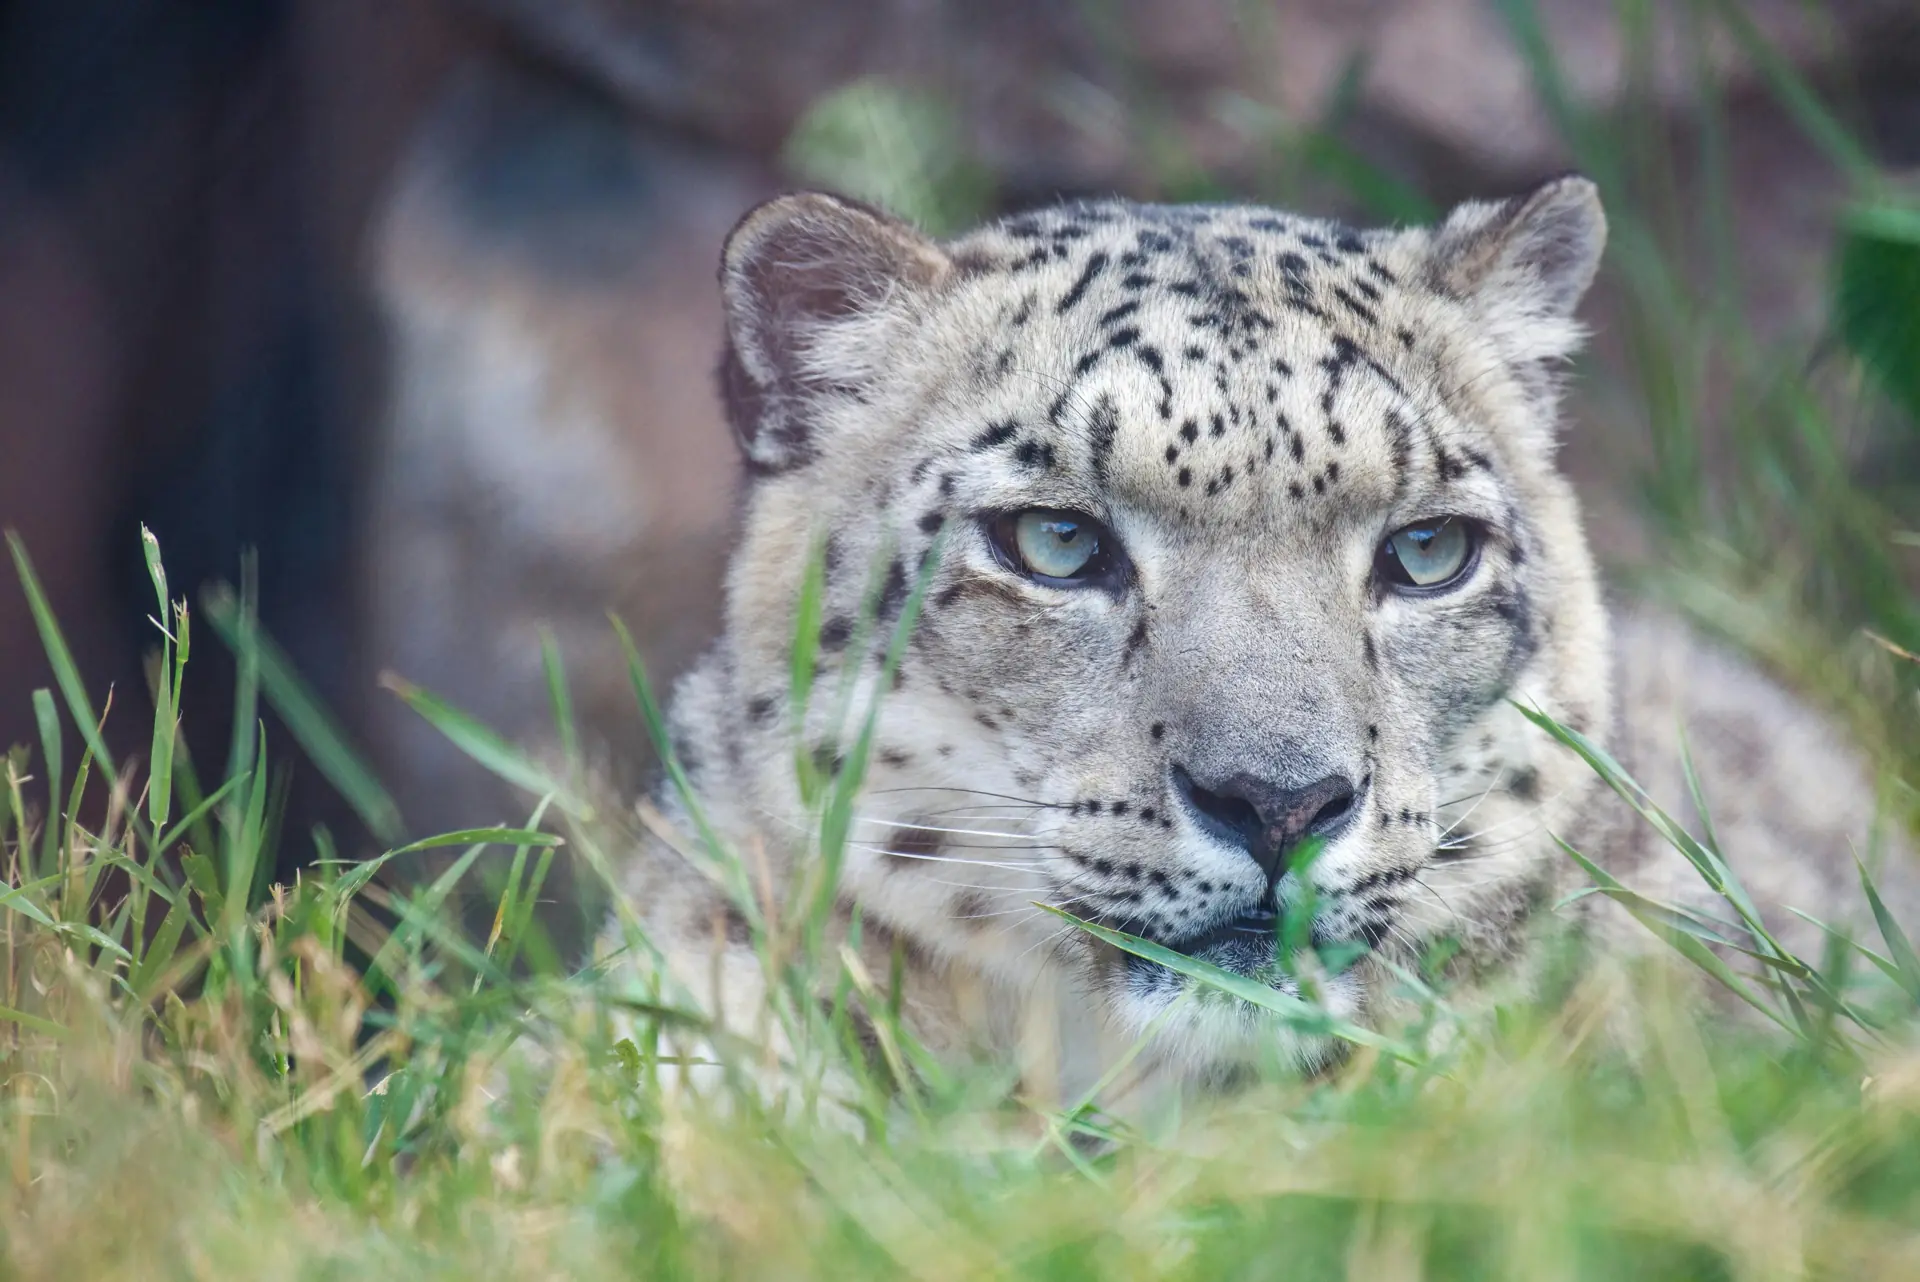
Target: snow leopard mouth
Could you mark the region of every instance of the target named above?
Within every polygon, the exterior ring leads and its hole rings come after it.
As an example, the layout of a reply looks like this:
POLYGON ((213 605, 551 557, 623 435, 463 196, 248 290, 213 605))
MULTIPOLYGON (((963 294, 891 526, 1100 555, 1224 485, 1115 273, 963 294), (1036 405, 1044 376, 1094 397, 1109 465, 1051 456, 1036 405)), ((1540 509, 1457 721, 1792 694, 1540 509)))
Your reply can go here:
MULTIPOLYGON (((1170 950, 1239 975, 1252 976, 1270 973, 1278 953, 1283 927, 1283 915, 1270 898, 1236 915, 1192 934, 1153 940, 1170 950)), ((1321 950, 1344 944, 1358 944, 1370 951, 1379 948, 1387 931, 1386 918, 1368 915, 1355 920, 1331 905, 1323 904, 1301 945, 1321 950)))
POLYGON ((1281 922, 1280 913, 1269 903, 1265 903, 1194 935, 1166 942, 1166 946, 1187 956, 1200 958, 1221 947, 1254 944, 1264 945, 1270 953, 1276 941, 1281 922))
POLYGON ((1237 974, 1250 975, 1270 968, 1278 952, 1278 940, 1283 918, 1270 898, 1242 912, 1191 934, 1161 937, 1152 941, 1170 950, 1237 974))

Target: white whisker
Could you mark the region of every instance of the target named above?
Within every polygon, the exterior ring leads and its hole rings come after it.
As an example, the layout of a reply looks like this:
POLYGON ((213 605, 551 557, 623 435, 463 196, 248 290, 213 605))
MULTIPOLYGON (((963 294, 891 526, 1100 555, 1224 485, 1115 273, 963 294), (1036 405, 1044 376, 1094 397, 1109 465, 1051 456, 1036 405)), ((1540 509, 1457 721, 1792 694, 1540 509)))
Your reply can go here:
POLYGON ((1024 950, 1015 958, 1016 962, 1024 960, 1026 956, 1038 948, 1051 945, 1056 943, 1076 929, 1072 924, 1066 924, 1052 934, 1041 938, 1024 950))
POLYGON ((875 855, 927 862, 1008 870, 1041 869, 1047 867, 1047 861, 1031 860, 988 860, 905 852, 894 850, 868 843, 850 843, 849 847, 859 849, 875 855))
POLYGON ((1468 809, 1439 834, 1439 839, 1442 840, 1473 814, 1492 792, 1496 789, 1507 774, 1506 766, 1502 766, 1495 774, 1485 790, 1476 798, 1468 809))
POLYGON ((924 792, 959 794, 990 798, 997 802, 1039 809, 1067 809, 1063 804, 1046 802, 983 790, 955 786, 937 785, 915 785, 882 789, 869 789, 866 795, 872 796, 924 792))
MULTIPOLYGON (((1535 817, 1543 810, 1564 795, 1566 789, 1561 789, 1535 804, 1526 807, 1514 815, 1476 831, 1473 835, 1477 837, 1535 817)), ((1448 828, 1449 834, 1453 828, 1448 828)))
MULTIPOLYGON (((868 823, 888 828, 889 831, 971 832, 975 835, 993 836, 1021 844, 997 845, 941 842, 941 846, 958 845, 964 848, 991 850, 1044 850, 1053 848, 1047 842, 1032 840, 1033 834, 1021 833, 979 832, 972 830, 946 829, 931 829, 908 823, 899 823, 863 816, 853 816, 853 823, 868 823)), ((770 811, 762 811, 769 819, 809 838, 815 834, 812 828, 770 811)), ((906 852, 897 851, 876 843, 849 840, 848 844, 904 856, 906 852)))
POLYGON ((1030 896, 1043 893, 1053 888, 1051 883, 1027 886, 999 885, 949 880, 928 876, 920 879, 927 884, 944 886, 993 894, 1015 894, 1030 896))
POLYGON ((1010 831, 937 826, 909 820, 895 820, 864 816, 856 816, 853 822, 878 825, 897 830, 915 831, 966 836, 994 837, 1012 840, 1029 838, 1039 835, 1030 831, 1010 831))
MULTIPOLYGON (((1031 902, 1017 907, 980 913, 956 915, 953 920, 983 920, 1009 916, 1016 913, 1024 914, 1023 918, 1040 915, 1042 910, 1031 902)), ((1086 896, 1073 896, 1063 901, 1047 905, 1054 908, 1065 909, 1071 905, 1084 899, 1086 896)))

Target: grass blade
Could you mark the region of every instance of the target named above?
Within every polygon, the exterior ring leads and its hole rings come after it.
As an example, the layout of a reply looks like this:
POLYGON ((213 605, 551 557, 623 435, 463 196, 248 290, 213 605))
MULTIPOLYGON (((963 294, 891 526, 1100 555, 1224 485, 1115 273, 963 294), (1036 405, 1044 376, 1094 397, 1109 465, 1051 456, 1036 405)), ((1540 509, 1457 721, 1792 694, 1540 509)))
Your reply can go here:
POLYGON ((1156 963, 1281 1017, 1289 1027, 1308 1034, 1331 1036, 1358 1045, 1372 1047, 1410 1063, 1416 1062, 1413 1052, 1393 1039, 1339 1019, 1321 1008, 1270 987, 1260 981, 1228 971, 1148 941, 1074 916, 1045 902, 1033 905, 1128 953, 1156 963))
POLYGON ((115 773, 82 679, 32 566, 23 542, 13 530, 7 530, 6 539, 37 630, 71 717, 79 729, 88 750, 101 765, 104 773, 111 776, 115 773))
POLYGON ((379 782, 361 754, 348 743, 346 733, 320 703, 284 653, 246 613, 230 589, 223 587, 210 591, 206 601, 207 615, 216 633, 242 663, 256 671, 260 689, 302 751, 380 841, 390 843, 398 840, 404 827, 398 805, 379 782))
MULTIPOLYGON (((246 772, 256 741, 259 682, 258 671, 259 647, 253 643, 253 633, 257 625, 255 605, 257 598, 255 561, 250 553, 243 557, 240 594, 233 618, 234 638, 228 643, 236 658, 235 690, 229 756, 226 774, 230 779, 246 772)), ((221 590, 215 589, 208 597, 217 602, 221 590)))
POLYGON ((143 552, 149 577, 156 591, 158 612, 153 621, 163 637, 163 649, 154 676, 154 721, 149 763, 148 807, 150 821, 156 830, 166 826, 172 800, 171 778, 173 746, 177 737, 179 688, 173 664, 174 639, 167 631, 167 622, 172 611, 165 571, 157 538, 142 524, 140 531, 143 552))
POLYGON ((515 912, 505 924, 505 947, 500 958, 502 970, 510 973, 523 948, 532 940, 542 955, 531 959, 549 969, 557 968, 559 963, 544 935, 534 938, 534 915, 539 903, 539 897, 552 868, 555 852, 553 847, 543 849, 535 862, 533 872, 517 902, 515 912))
POLYGON ((45 875, 29 883, 0 892, 0 909, 16 912, 40 925, 52 929, 57 923, 35 900, 33 896, 37 892, 51 887, 63 879, 64 873, 56 872, 45 875))
POLYGON ((523 846, 515 849, 509 868, 484 945, 484 952, 491 957, 504 934, 509 917, 514 914, 521 881, 524 876, 527 858, 527 848, 523 846))
MULTIPOLYGON (((816 922, 824 911, 835 889, 860 789, 864 783, 876 737, 881 707, 904 654, 929 588, 941 562, 946 537, 944 529, 937 533, 922 557, 915 580, 902 603, 873 692, 854 743, 842 768, 833 777, 827 805, 819 827, 819 847, 826 864, 818 891, 820 897, 814 906, 816 922)), ((865 653, 865 618, 851 652, 865 653)), ((881 579, 877 573, 872 598, 877 608, 881 579)))
MULTIPOLYGON (((209 822, 210 807, 204 805, 207 799, 202 790, 188 743, 184 738, 175 743, 174 784, 180 803, 187 808, 190 819, 177 825, 170 832, 170 840, 156 842, 153 848, 156 852, 169 849, 189 833, 196 849, 211 850, 215 845, 214 831, 209 822)), ((240 777, 230 777, 215 792, 216 797, 222 796, 236 786, 240 777)))
POLYGON ((648 677, 642 657, 622 619, 610 616, 627 666, 630 681, 647 730, 658 757, 701 840, 709 872, 716 875, 755 931, 764 928, 762 909, 750 890, 744 868, 709 822, 676 751, 661 708, 648 677))
POLYGON ((154 981, 165 972, 177 952, 180 941, 190 923, 199 929, 199 924, 194 921, 188 897, 182 894, 172 905, 129 978, 128 983, 137 998, 143 1002, 152 999, 154 981))
POLYGON ((540 630, 542 662, 555 729, 570 770, 577 770, 580 762, 580 748, 576 717, 562 658, 556 639, 549 628, 542 626, 540 630))
POLYGON ((1652 932, 1767 1018, 1788 1031, 1797 1031, 1768 1005, 1718 956, 1700 939, 1688 931, 1676 928, 1670 920, 1677 910, 1634 892, 1557 836, 1556 844, 1594 879, 1602 894, 1617 902, 1652 932))
POLYGON ((1907 981, 1891 960, 1882 956, 1855 939, 1847 932, 1839 929, 1801 910, 1789 907, 1787 911, 1817 927, 1830 939, 1836 941, 1863 957, 1897 986, 1906 991, 1907 981))
POLYGON ((1746 6, 1733 0, 1707 0, 1741 51, 1752 63, 1781 106, 1806 137, 1858 188, 1870 190, 1882 184, 1880 168, 1868 150, 1823 102, 1777 46, 1760 30, 1746 6))
POLYGON ((804 804, 811 808, 817 800, 823 782, 806 745, 804 730, 815 677, 814 668, 819 646, 819 635, 824 609, 825 579, 825 543, 821 541, 814 546, 807 561, 797 600, 789 673, 790 719, 795 742, 795 769, 804 804))
POLYGON ((563 838, 555 834, 523 828, 487 827, 454 831, 415 841, 391 851, 385 858, 431 849, 475 843, 504 845, 518 847, 557 847, 566 844, 563 838))
POLYGON ((365 972, 370 979, 377 973, 387 976, 390 984, 398 980, 391 959, 422 935, 460 955, 467 964, 488 978, 499 979, 499 972, 483 954, 469 946, 458 932, 443 928, 439 916, 447 898, 491 843, 482 840, 473 844, 426 888, 416 900, 394 899, 394 906, 401 919, 368 964, 365 972))
MULTIPOLYGON (((61 778, 63 773, 63 737, 59 718, 50 692, 43 688, 33 691, 32 702, 43 747, 43 759, 46 767, 48 807, 44 822, 40 868, 55 869, 62 823, 62 814, 59 803, 61 778)), ((28 876, 34 871, 29 867, 28 876)))
POLYGON ((551 795, 564 810, 585 822, 592 819, 592 807, 503 737, 474 718, 410 682, 389 672, 381 676, 380 685, 391 691, 471 759, 501 779, 536 796, 551 795))
POLYGON ((155 848, 156 852, 163 852, 173 847, 191 830, 200 825, 202 820, 236 788, 245 785, 252 776, 240 775, 229 779, 211 794, 199 800, 176 824, 157 839, 155 848))
POLYGON ((1513 704, 1525 718, 1579 755, 1602 779, 1691 864, 1714 892, 1728 901, 1753 936, 1784 958, 1787 954, 1772 937, 1756 907, 1732 868, 1714 851, 1705 846, 1662 809, 1604 748, 1543 712, 1517 703, 1513 704))
POLYGON ((0 1022, 14 1023, 24 1029, 57 1039, 65 1039, 71 1035, 68 1029, 54 1021, 8 1007, 0 1006, 0 1022))
POLYGON ((1864 864, 1856 859, 1860 881, 1888 952, 1888 958, 1897 972, 1896 979, 1914 1003, 1920 1006, 1920 962, 1906 934, 1887 908, 1864 864))
POLYGON ((224 841, 226 879, 221 890, 228 927, 235 936, 236 945, 243 945, 242 926, 250 906, 255 875, 261 859, 267 804, 272 785, 268 776, 264 724, 255 722, 248 786, 234 822, 228 826, 224 841))
POLYGON ((1680 758, 1683 772, 1690 799, 1701 824, 1706 848, 1724 862, 1726 857, 1719 843, 1702 785, 1698 776, 1688 737, 1682 727, 1677 729, 1680 758))
POLYGON ((385 865, 402 855, 451 846, 478 844, 482 846, 492 844, 520 847, 556 847, 564 844, 563 839, 553 834, 516 828, 491 827, 462 830, 436 835, 386 852, 374 858, 357 863, 344 872, 330 888, 340 906, 366 886, 385 865))

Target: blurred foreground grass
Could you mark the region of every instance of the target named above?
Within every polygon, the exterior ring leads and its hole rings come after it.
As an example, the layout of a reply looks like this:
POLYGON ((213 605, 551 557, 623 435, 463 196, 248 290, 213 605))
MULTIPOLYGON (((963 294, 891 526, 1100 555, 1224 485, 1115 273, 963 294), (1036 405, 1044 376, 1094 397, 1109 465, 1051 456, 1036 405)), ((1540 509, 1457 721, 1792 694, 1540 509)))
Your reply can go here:
MULTIPOLYGON (((673 1091, 672 1033, 703 1024, 697 1004, 662 982, 568 971, 541 937, 533 907, 557 851, 605 872, 634 833, 591 801, 571 767, 542 765, 404 681, 394 689, 466 751, 528 792, 525 822, 454 833, 353 863, 314 833, 316 867, 292 887, 266 884, 285 834, 255 712, 264 697, 375 834, 397 842, 397 810, 253 622, 246 589, 187 610, 148 543, 156 599, 155 726, 144 760, 114 762, 21 547, 11 547, 60 677, 36 702, 41 742, 8 755, 1 797, 0 1274, 19 1278, 678 1277, 1905 1279, 1920 1274, 1920 957, 1891 921, 1877 940, 1797 959, 1745 926, 1731 936, 1753 955, 1740 980, 1776 1025, 1704 1023, 1674 996, 1675 969, 1568 968, 1550 998, 1465 1026, 1435 992, 1391 1055, 1364 1047, 1328 1082, 1263 1081, 1223 1101, 1128 1123, 1083 1100, 1012 1099, 1001 1071, 928 1063, 889 1014, 886 979, 849 971, 808 942, 809 906, 755 920, 782 1021, 811 1084, 775 1116, 747 1084, 761 1053, 721 1037, 713 1086, 673 1091), (239 658, 239 700, 227 761, 193 763, 175 736, 181 675, 207 624, 239 658), (464 937, 444 905, 498 848, 510 850, 486 937, 464 937), (438 880, 401 892, 374 874, 430 845, 462 852, 438 880), (505 1051, 531 1021, 548 1030, 554 1058, 537 1072, 505 1051), (881 1030, 879 1063, 857 1054, 846 1016, 857 1007, 881 1030), (829 1012, 804 999, 822 974, 840 998, 829 1012), (817 1082, 829 1066, 853 1084, 839 1099, 817 1082)), ((1920 752, 1920 603, 1915 461, 1920 458, 1920 235, 1914 212, 1801 83, 1775 69, 1771 87, 1854 183, 1856 207, 1836 245, 1834 307, 1828 330, 1770 350, 1742 325, 1735 263, 1698 290, 1695 254, 1715 239, 1715 198, 1678 213, 1662 167, 1722 173, 1709 127, 1681 154, 1655 152, 1632 120, 1590 120, 1569 105, 1528 5, 1500 5, 1574 154, 1608 189, 1628 365, 1587 375, 1615 381, 1624 422, 1653 446, 1646 507, 1666 554, 1643 579, 1847 715, 1882 767, 1890 800, 1911 808, 1920 752), (1702 443, 1710 420, 1738 448, 1710 476, 1702 443)), ((858 109, 895 127, 867 159, 831 102, 796 136, 796 164, 829 152, 836 181, 935 219, 969 217, 977 183, 929 104, 889 115, 864 85, 858 109)), ((1281 138, 1286 159, 1390 204, 1405 194, 1339 149, 1332 124, 1281 138)), ((1722 966, 1698 941, 1728 927, 1679 919, 1613 890, 1675 944, 1675 965, 1722 966)), ((856 771, 807 784, 821 811, 820 867, 830 872, 856 771)), ((1739 917, 1738 861, 1671 831, 1739 917)), ((566 675, 549 655, 557 739, 572 741, 566 675)), ((658 712, 636 663, 642 716, 658 712)))

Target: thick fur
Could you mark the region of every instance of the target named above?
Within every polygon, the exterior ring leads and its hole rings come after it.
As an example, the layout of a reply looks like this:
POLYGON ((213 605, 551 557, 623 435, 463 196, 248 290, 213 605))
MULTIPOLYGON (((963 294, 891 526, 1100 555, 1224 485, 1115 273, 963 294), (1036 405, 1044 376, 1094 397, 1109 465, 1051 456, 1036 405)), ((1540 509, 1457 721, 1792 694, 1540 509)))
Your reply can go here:
MULTIPOLYGON (((1600 740, 1647 746, 1662 800, 1678 808, 1672 748, 1679 705, 1791 709, 1780 744, 1753 724, 1695 736, 1709 790, 1739 813, 1737 860, 1765 890, 1829 885, 1872 816, 1858 766, 1782 693, 1659 621, 1631 618, 1622 635, 1660 668, 1618 655, 1634 703, 1618 733, 1614 647, 1572 491, 1553 466, 1555 367, 1579 342, 1573 311, 1598 266, 1606 225, 1592 184, 1568 177, 1508 202, 1465 205, 1434 229, 1364 231, 1262 208, 1077 204, 1010 218, 943 245, 878 212, 822 195, 784 196, 746 217, 721 269, 730 330, 721 379, 754 481, 728 583, 725 635, 676 691, 670 721, 710 820, 778 892, 792 879, 812 824, 796 781, 796 751, 831 771, 852 742, 841 711, 878 695, 886 644, 922 565, 931 583, 881 717, 839 890, 843 925, 857 905, 874 971, 905 950, 908 1017, 934 1045, 1015 1054, 1082 1084, 1152 1024, 1150 1063, 1166 1078, 1218 1082, 1265 1058, 1316 1068, 1332 1051, 1230 1001, 1176 1001, 1188 982, 1067 928, 1036 900, 1170 944, 1200 938, 1264 897, 1267 880, 1248 853, 1207 834, 1169 779, 1251 775, 1291 788, 1334 773, 1356 782, 1358 812, 1311 866, 1319 942, 1365 941, 1375 955, 1323 985, 1332 1010, 1360 1022, 1384 1017, 1385 957, 1407 964, 1442 937, 1459 942, 1455 971, 1468 981, 1511 969, 1542 909, 1579 878, 1550 833, 1673 894, 1688 892, 1584 765, 1524 720, 1517 700, 1600 740), (1040 506, 1095 515, 1124 544, 1132 579, 1117 591, 1036 586, 995 558, 983 518, 1040 506), (1387 591, 1374 574, 1376 549, 1399 526, 1443 514, 1472 518, 1488 532, 1466 584, 1428 597, 1387 591), (824 546, 826 591, 814 694, 802 716, 789 703, 794 625, 808 554, 824 546), (1822 780, 1818 799, 1760 785, 1779 761, 1822 780)), ((664 845, 647 847, 633 866, 634 903, 674 969, 742 1018, 759 996, 759 968, 736 912, 664 845)), ((1231 939, 1197 954, 1293 989, 1294 983, 1231 939)))

